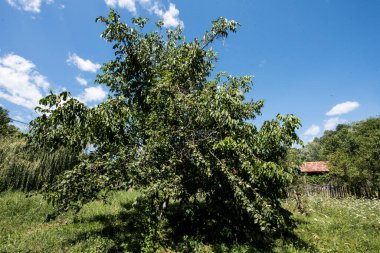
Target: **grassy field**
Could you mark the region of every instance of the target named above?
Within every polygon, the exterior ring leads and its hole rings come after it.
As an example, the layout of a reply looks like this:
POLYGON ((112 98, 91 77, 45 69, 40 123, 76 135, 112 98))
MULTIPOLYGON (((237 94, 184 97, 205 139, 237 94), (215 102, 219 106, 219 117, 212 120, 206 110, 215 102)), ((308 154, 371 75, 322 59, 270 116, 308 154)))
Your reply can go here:
MULTIPOLYGON (((136 193, 116 192, 110 199, 109 203, 95 202, 87 205, 77 214, 69 213, 59 216, 55 221, 45 222, 45 218, 52 209, 39 195, 27 197, 23 193, 15 192, 0 193, 0 252, 123 252, 124 247, 129 241, 130 232, 124 224, 124 206, 134 200, 136 193)), ((289 201, 283 204, 293 212, 299 226, 295 231, 295 238, 291 240, 277 240, 274 244, 263 250, 250 245, 205 245, 199 242, 189 240, 187 244, 165 252, 279 252, 380 252, 380 201, 376 200, 348 199, 337 200, 318 197, 305 198, 306 214, 300 214, 295 209, 295 202, 289 201)))
POLYGON ((278 252, 306 252, 310 251, 321 252, 380 252, 380 200, 372 200, 348 198, 344 199, 332 199, 315 196, 313 197, 305 198, 305 205, 307 206, 306 213, 302 215, 294 211, 294 203, 290 202, 285 204, 289 209, 293 211, 298 222, 298 227, 295 232, 299 239, 307 244, 309 250, 301 250, 296 248, 291 245, 283 245, 278 252))

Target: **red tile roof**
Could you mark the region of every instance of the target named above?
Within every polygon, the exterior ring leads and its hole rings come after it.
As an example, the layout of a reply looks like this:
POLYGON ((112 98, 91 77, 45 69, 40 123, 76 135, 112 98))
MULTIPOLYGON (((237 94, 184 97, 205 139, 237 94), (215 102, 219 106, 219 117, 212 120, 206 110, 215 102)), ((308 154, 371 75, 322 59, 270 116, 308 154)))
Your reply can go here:
POLYGON ((301 166, 300 170, 302 171, 300 172, 327 172, 329 171, 328 164, 326 161, 320 161, 316 162, 304 162, 301 166))

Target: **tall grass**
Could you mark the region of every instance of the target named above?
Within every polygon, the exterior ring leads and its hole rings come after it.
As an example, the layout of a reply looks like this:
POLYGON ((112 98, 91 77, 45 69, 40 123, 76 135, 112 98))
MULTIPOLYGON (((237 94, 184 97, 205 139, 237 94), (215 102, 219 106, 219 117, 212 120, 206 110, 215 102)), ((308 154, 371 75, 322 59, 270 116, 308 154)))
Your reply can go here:
POLYGON ((53 152, 49 152, 39 147, 35 147, 29 146, 24 138, 16 137, 10 137, 7 139, 4 138, 0 139, 0 191, 17 189, 27 191, 40 189, 44 183, 51 183, 55 176, 59 174, 63 171, 72 167, 77 161, 77 157, 66 149, 62 148, 53 152))
MULTIPOLYGON (((296 200, 289 200, 284 204, 286 208, 294 213, 298 226, 295 232, 302 241, 306 242, 309 247, 302 252, 380 252, 380 200, 376 199, 367 199, 350 197, 344 198, 331 198, 321 195, 316 195, 312 196, 302 196, 303 205, 305 209, 302 215, 298 210, 296 200)), ((299 252, 299 250, 289 245, 282 245, 283 252, 299 252)))

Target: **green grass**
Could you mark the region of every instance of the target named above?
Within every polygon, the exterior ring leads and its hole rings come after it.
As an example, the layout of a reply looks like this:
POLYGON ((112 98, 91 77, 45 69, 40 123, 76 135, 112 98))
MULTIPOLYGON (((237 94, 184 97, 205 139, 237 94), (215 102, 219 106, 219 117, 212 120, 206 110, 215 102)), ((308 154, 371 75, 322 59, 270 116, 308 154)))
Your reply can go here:
MULTIPOLYGON (((127 227, 125 217, 129 214, 125 210, 124 206, 131 204, 136 196, 135 192, 116 192, 111 197, 109 203, 95 202, 87 205, 78 213, 67 213, 60 216, 55 221, 45 222, 46 216, 52 211, 52 207, 45 202, 40 195, 28 197, 19 192, 2 192, 0 196, 0 252, 123 252, 126 244, 130 242, 133 228, 127 227)), ((275 252, 380 252, 380 201, 376 200, 348 199, 337 200, 318 197, 305 198, 307 210, 306 214, 301 214, 294 210, 295 204, 291 201, 283 203, 286 207, 294 212, 299 227, 295 230, 295 237, 291 240, 277 240, 274 245, 263 250, 251 245, 206 245, 190 239, 175 247, 175 250, 165 252, 267 252, 269 250, 275 252)))
MULTIPOLYGON (((294 211, 294 202, 286 203, 286 206, 295 213, 295 217, 298 222, 298 227, 295 231, 300 240, 304 241, 318 252, 380 252, 380 200, 356 199, 355 198, 333 199, 315 196, 313 197, 305 198, 305 204, 307 208, 306 213, 302 215, 294 211)), ((287 249, 291 252, 298 252, 288 245, 283 249, 287 249)))
POLYGON ((122 211, 122 207, 120 203, 131 201, 134 197, 135 193, 117 193, 112 196, 112 202, 105 204, 101 202, 94 202, 85 206, 78 214, 68 213, 59 216, 56 220, 49 222, 45 222, 47 215, 54 209, 45 202, 40 195, 25 198, 25 194, 18 192, 15 193, 7 192, 0 194, 0 252, 106 252, 116 247, 115 242, 111 239, 102 236, 97 232, 102 230, 104 225, 101 221, 94 218, 101 215, 116 215, 122 211))

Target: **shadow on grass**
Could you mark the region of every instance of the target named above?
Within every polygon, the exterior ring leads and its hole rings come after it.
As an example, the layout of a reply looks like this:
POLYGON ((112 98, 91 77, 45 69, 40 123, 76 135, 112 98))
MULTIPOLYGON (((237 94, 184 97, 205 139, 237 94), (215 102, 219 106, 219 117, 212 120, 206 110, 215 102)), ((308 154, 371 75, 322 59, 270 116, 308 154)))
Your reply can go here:
MULTIPOLYGON (((260 252, 272 252, 276 248, 285 248, 290 244, 292 248, 303 249, 311 252, 315 251, 312 247, 292 233, 277 235, 276 238, 264 234, 248 228, 252 224, 241 225, 232 225, 230 221, 223 219, 216 220, 213 213, 200 208, 195 213, 187 214, 178 206, 174 206, 168 214, 167 222, 162 226, 159 234, 153 237, 155 241, 158 241, 158 247, 153 245, 151 249, 162 248, 161 252, 221 252, 245 252, 249 253, 260 252), (281 241, 280 245, 276 244, 276 239, 281 241)), ((84 242, 90 238, 102 238, 112 241, 112 246, 107 248, 106 252, 141 252, 143 246, 152 242, 146 240, 152 235, 147 225, 150 217, 146 217, 142 211, 137 209, 130 203, 124 203, 122 211, 115 215, 96 215, 81 221, 83 223, 88 223, 97 222, 102 224, 101 228, 82 232, 78 234, 69 242, 73 245, 84 242)))

